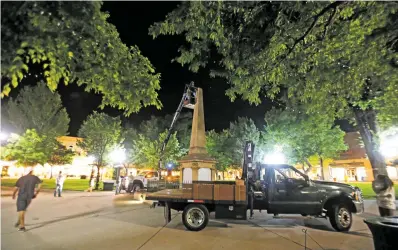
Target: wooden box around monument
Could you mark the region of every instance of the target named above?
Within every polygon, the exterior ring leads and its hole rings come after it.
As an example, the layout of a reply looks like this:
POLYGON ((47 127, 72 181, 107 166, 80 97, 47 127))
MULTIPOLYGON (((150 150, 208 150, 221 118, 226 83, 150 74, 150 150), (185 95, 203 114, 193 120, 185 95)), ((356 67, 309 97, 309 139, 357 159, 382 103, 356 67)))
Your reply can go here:
POLYGON ((193 184, 183 184, 182 187, 182 198, 187 199, 191 199, 193 197, 193 193, 192 188, 193 190, 193 184))
POLYGON ((225 181, 193 181, 193 184, 182 184, 182 189, 169 189, 160 191, 153 193, 147 195, 147 197, 166 198, 170 198, 185 199, 189 200, 193 199, 196 200, 221 201, 219 202, 238 201, 242 202, 246 201, 246 186, 240 183, 225 181))
POLYGON ((222 184, 215 184, 214 187, 214 200, 218 200, 222 201, 229 200, 234 200, 234 185, 222 184))
POLYGON ((213 200, 213 191, 214 183, 213 185, 210 181, 207 185, 207 183, 193 184, 193 199, 204 200, 213 200))
POLYGON ((245 201, 246 199, 246 186, 244 185, 235 185, 235 201, 245 201))

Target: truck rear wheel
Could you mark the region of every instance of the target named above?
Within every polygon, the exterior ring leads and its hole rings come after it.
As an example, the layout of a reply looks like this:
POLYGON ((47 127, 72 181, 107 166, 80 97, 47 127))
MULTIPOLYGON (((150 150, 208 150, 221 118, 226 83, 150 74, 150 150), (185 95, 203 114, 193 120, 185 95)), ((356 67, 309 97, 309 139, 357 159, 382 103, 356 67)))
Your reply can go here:
POLYGON ((186 206, 183 212, 182 217, 182 221, 184 225, 188 230, 193 231, 199 231, 203 229, 207 226, 209 219, 209 212, 207 208, 203 205, 195 204, 191 204, 187 206, 186 206))
POLYGON ((333 205, 331 209, 328 213, 329 219, 332 226, 336 231, 343 232, 349 231, 352 225, 352 213, 347 205, 343 204, 339 204, 337 205, 333 205))

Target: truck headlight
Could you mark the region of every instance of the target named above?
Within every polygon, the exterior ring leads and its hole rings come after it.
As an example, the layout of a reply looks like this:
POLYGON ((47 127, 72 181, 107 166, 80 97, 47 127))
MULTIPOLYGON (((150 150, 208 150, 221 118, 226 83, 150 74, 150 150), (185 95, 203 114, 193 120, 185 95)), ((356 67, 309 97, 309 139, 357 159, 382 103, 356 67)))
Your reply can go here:
POLYGON ((357 190, 351 193, 351 194, 354 199, 354 200, 359 201, 361 201, 361 196, 362 198, 361 192, 358 188, 357 190))
POLYGON ((356 193, 356 197, 358 201, 362 201, 362 194, 360 190, 357 190, 356 193))

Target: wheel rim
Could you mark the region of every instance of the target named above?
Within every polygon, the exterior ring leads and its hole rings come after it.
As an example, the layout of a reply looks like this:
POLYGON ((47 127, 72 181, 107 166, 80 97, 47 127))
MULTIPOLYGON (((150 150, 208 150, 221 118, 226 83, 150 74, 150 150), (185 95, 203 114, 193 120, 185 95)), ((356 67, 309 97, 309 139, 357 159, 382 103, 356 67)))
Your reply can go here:
POLYGON ((187 221, 190 226, 195 228, 199 227, 204 223, 205 217, 204 213, 201 209, 197 208, 191 208, 187 213, 187 221))
POLYGON ((345 208, 340 208, 339 210, 338 217, 340 224, 345 228, 346 228, 350 225, 351 221, 351 219, 349 211, 345 208))

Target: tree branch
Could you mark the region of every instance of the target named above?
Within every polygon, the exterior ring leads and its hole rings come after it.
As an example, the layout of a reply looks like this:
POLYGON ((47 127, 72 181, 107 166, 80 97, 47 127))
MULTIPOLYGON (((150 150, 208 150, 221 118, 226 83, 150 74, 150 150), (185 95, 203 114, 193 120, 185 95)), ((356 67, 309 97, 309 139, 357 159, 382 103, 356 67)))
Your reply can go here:
POLYGON ((322 38, 323 40, 326 36, 328 28, 334 21, 335 14, 337 13, 337 7, 335 7, 332 12, 329 18, 327 23, 326 24, 324 28, 324 30, 322 38))
POLYGON ((318 14, 313 17, 313 20, 310 26, 307 30, 302 36, 295 40, 294 44, 293 45, 289 50, 285 57, 286 58, 288 57, 290 53, 292 53, 298 43, 304 40, 307 36, 312 30, 315 26, 318 21, 318 19, 326 13, 331 9, 335 9, 334 10, 335 13, 336 9, 338 6, 346 3, 346 1, 338 1, 329 5, 323 9, 318 14))
POLYGON ((309 167, 305 170, 304 170, 306 174, 313 168, 312 164, 311 164, 307 158, 306 157, 305 162, 308 166, 309 167))

